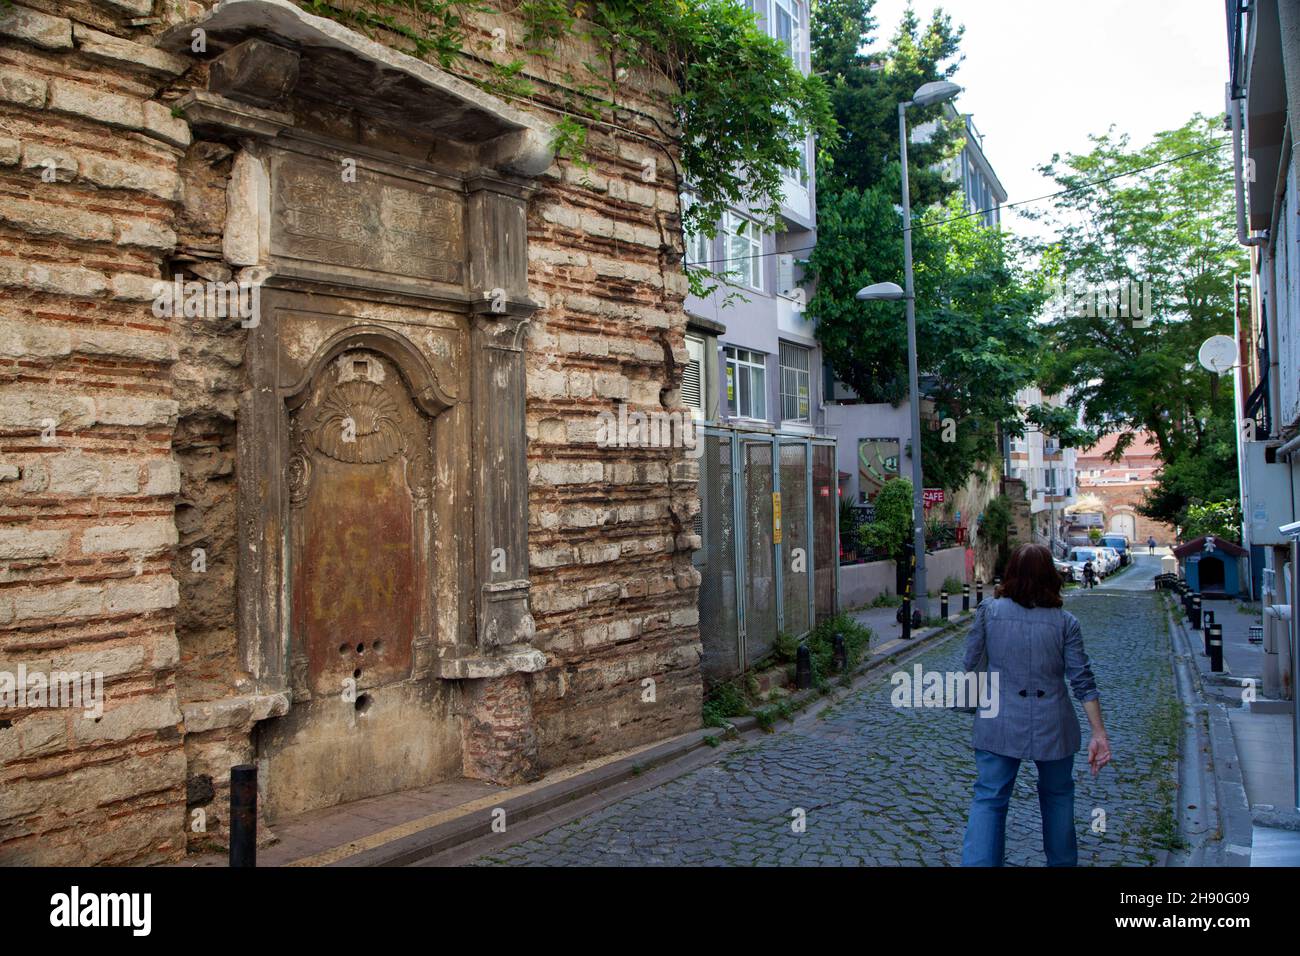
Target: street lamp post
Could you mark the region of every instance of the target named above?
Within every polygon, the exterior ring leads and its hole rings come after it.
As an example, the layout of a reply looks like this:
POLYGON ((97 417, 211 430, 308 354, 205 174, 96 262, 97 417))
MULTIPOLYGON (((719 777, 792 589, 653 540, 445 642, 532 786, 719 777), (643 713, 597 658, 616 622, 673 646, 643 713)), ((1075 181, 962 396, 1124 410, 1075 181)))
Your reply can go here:
POLYGON ((913 528, 916 563, 914 596, 923 619, 928 616, 928 597, 926 577, 924 509, 924 488, 921 451, 920 405, 915 303, 906 110, 909 105, 928 106, 950 99, 960 91, 960 87, 948 81, 937 81, 923 84, 910 100, 898 104, 901 169, 901 184, 904 231, 904 289, 892 283, 878 283, 860 290, 856 298, 865 301, 902 298, 905 302, 908 345, 909 389, 912 438, 913 528))

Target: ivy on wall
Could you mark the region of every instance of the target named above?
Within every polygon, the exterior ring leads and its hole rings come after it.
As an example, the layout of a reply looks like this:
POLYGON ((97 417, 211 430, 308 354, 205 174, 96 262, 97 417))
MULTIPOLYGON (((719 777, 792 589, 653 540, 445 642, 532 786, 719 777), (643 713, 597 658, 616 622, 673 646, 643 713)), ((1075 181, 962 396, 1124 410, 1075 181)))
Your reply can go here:
POLYGON ((501 96, 527 100, 557 113, 557 154, 583 163, 588 131, 596 127, 623 129, 617 115, 630 107, 619 98, 629 74, 638 70, 667 80, 674 91, 668 102, 678 129, 663 135, 676 146, 680 159, 678 189, 690 189, 695 201, 682 213, 685 229, 711 236, 727 207, 746 208, 764 229, 778 229, 784 177, 801 160, 797 147, 809 131, 831 144, 837 132, 825 83, 817 76, 805 76, 790 59, 783 44, 759 30, 753 13, 737 0, 623 0, 607 3, 572 0, 504 0, 495 6, 455 0, 298 0, 307 11, 335 19, 370 35, 385 31, 406 41, 408 51, 501 96), (559 40, 571 36, 587 43, 593 57, 560 74, 562 86, 554 87, 527 74, 524 56, 554 57, 559 40), (523 36, 506 36, 500 27, 488 41, 480 35, 475 16, 496 13, 513 15, 523 26, 523 36), (467 71, 472 58, 481 72, 467 71))

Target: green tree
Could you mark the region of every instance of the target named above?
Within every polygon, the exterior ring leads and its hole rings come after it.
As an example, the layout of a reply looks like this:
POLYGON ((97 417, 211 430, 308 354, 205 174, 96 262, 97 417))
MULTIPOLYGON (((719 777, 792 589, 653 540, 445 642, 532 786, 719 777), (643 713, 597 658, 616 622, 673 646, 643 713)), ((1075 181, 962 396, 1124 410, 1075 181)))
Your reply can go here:
POLYGON ((1181 536, 1188 541, 1206 535, 1212 535, 1234 543, 1240 543, 1240 529, 1241 515, 1237 500, 1221 500, 1204 504, 1188 506, 1181 536))
MULTIPOLYGON (((860 303, 853 296, 866 283, 903 278, 903 225, 898 208, 900 173, 896 106, 924 83, 951 77, 957 66, 961 30, 940 10, 924 29, 909 6, 885 51, 863 53, 876 32, 872 0, 828 0, 814 8, 813 67, 826 76, 841 137, 838 147, 819 152, 818 242, 807 263, 806 276, 817 287, 808 307, 817 320, 816 334, 837 376, 866 401, 897 404, 907 399, 906 313, 900 302, 860 303)), ((942 105, 908 112, 909 127, 939 121, 926 142, 909 142, 909 172, 916 227, 913 234, 920 369, 926 396, 933 401, 936 421, 920 438, 928 485, 959 487, 977 466, 997 460, 997 427, 1022 428, 1014 401, 1015 390, 1031 382, 1037 336, 1032 318, 1044 296, 1024 264, 1023 251, 1008 237, 967 215, 955 183, 946 181, 937 167, 961 148, 962 123, 943 121, 942 105)))
POLYGON ((1118 461, 1140 430, 1152 434, 1164 466, 1159 486, 1144 509, 1150 516, 1176 522, 1191 502, 1236 497, 1230 386, 1200 367, 1195 358, 1200 345, 1208 336, 1233 332, 1233 275, 1245 269, 1245 252, 1236 244, 1231 167, 1219 118, 1197 115, 1180 128, 1157 134, 1149 145, 1134 149, 1127 136, 1110 132, 1094 138, 1091 152, 1054 157, 1043 169, 1064 191, 1046 218, 1057 226, 1060 241, 1045 251, 1044 265, 1067 290, 1107 290, 1115 306, 1120 285, 1150 283, 1150 316, 1115 316, 1112 309, 1082 306, 1072 293, 1056 297, 1049 326, 1040 384, 1054 393, 1068 388, 1087 429, 1121 433, 1112 456, 1118 461))
MULTIPOLYGON (((897 174, 898 144, 897 104, 909 100, 917 88, 926 82, 950 78, 961 62, 957 52, 964 28, 954 27, 949 16, 937 9, 924 28, 910 4, 906 9, 884 52, 864 52, 876 39, 875 0, 821 0, 812 6, 811 49, 814 71, 825 78, 840 137, 833 149, 821 143, 819 172, 819 209, 824 193, 844 187, 868 190, 897 174)), ((943 104, 908 110, 908 122, 912 127, 936 120, 938 126, 927 141, 909 144, 912 195, 918 208, 941 201, 958 188, 943 178, 936 166, 959 152, 961 122, 945 120, 943 104)))
POLYGON ((859 534, 862 548, 887 554, 896 559, 901 555, 904 544, 912 539, 913 487, 911 481, 905 478, 893 478, 884 483, 874 499, 874 520, 861 526, 859 534))

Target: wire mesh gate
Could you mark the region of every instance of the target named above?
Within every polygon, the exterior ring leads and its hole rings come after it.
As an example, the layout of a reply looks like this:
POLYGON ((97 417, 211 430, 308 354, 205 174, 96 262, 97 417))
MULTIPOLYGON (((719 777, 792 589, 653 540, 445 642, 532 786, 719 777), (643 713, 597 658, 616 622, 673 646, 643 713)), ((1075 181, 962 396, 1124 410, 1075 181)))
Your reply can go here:
POLYGON ((700 474, 702 548, 696 555, 701 574, 700 625, 703 647, 702 671, 707 680, 720 680, 739 674, 771 652, 780 632, 800 637, 836 611, 838 562, 838 509, 835 439, 783 433, 757 432, 711 427, 706 429, 700 474))

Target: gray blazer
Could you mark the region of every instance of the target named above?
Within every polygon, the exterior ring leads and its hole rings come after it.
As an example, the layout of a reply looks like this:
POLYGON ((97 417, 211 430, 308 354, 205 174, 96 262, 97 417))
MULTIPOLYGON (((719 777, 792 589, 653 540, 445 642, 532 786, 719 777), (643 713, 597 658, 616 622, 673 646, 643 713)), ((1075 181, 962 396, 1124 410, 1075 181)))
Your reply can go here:
POLYGON ((994 717, 979 712, 974 716, 973 748, 1022 759, 1057 760, 1079 751, 1081 738, 1078 716, 1066 692, 1065 679, 1081 703, 1099 697, 1076 617, 1062 609, 1025 608, 1008 598, 997 598, 980 605, 965 644, 965 671, 998 675, 998 706, 994 717))

